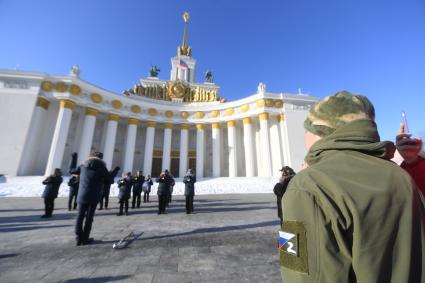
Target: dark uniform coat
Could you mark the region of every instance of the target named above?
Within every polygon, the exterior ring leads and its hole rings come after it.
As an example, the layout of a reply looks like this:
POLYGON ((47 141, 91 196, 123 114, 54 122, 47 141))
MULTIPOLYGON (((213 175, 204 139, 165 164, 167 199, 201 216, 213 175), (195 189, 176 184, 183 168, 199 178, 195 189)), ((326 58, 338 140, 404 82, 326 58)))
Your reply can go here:
POLYGON ((118 184, 119 190, 118 198, 120 201, 129 199, 131 195, 131 188, 133 183, 132 182, 131 177, 126 177, 118 180, 118 184))
POLYGON ((133 194, 135 194, 136 195, 141 193, 142 191, 143 185, 145 181, 145 178, 142 174, 141 176, 137 176, 134 178, 133 179, 133 194))
POLYGON ((71 173, 80 175, 80 183, 78 196, 77 201, 78 204, 92 204, 94 205, 98 203, 102 195, 105 184, 110 181, 110 175, 103 160, 93 156, 91 156, 81 165, 75 170, 71 173))
POLYGON ((195 194, 195 189, 194 184, 196 181, 196 177, 193 175, 185 175, 183 181, 183 182, 185 185, 185 196, 194 196, 195 194))
POLYGON ((158 186, 157 195, 161 196, 162 195, 169 195, 171 189, 171 185, 174 181, 169 175, 165 175, 165 176, 158 177, 156 180, 159 184, 158 186))
POLYGON ((70 193, 75 195, 78 194, 79 184, 79 176, 77 175, 72 175, 69 180, 68 183, 68 185, 70 189, 70 193))
POLYGON ((394 152, 394 145, 390 142, 381 142, 374 122, 363 119, 350 122, 338 128, 335 132, 313 144, 305 160, 310 167, 303 170, 292 179, 283 198, 283 224, 281 237, 288 239, 280 250, 280 261, 283 281, 294 283, 322 282, 333 283, 358 282, 390 282, 394 283, 409 282, 425 282, 425 212, 423 198, 407 173, 390 160, 394 152))
POLYGON ((59 188, 63 180, 64 179, 60 176, 49 176, 49 177, 45 179, 42 183, 46 186, 43 192, 42 197, 43 198, 48 198, 52 199, 57 198, 58 194, 59 188))

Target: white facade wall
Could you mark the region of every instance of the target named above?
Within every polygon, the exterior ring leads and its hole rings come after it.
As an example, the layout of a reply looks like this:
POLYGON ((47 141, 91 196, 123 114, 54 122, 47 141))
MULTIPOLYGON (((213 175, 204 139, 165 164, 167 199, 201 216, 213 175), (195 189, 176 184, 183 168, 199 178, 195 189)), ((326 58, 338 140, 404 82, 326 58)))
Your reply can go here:
POLYGON ((0 163, 0 174, 7 174, 16 175, 19 169, 19 165, 27 138, 27 134, 31 125, 31 121, 37 98, 37 92, 30 90, 21 91, 18 96, 15 89, 0 89, 0 120, 1 121, 0 154, 2 160, 0 163))
MULTIPOLYGON (((171 147, 172 155, 180 150, 180 123, 190 124, 188 139, 189 161, 196 156, 197 144, 196 124, 204 124, 204 153, 203 176, 212 177, 212 138, 211 123, 219 123, 221 136, 220 176, 229 176, 229 153, 227 121, 235 121, 235 132, 236 176, 246 176, 245 160, 244 135, 242 119, 250 116, 252 120, 252 140, 255 148, 254 152, 255 176, 267 176, 271 173, 265 172, 264 159, 262 148, 262 138, 259 125, 259 114, 264 112, 269 113, 268 126, 272 171, 272 175, 279 175, 277 171, 283 165, 290 165, 296 170, 300 169, 305 155, 303 122, 310 106, 316 101, 310 96, 261 93, 236 101, 224 103, 179 103, 149 99, 144 97, 129 97, 119 96, 101 89, 75 77, 52 77, 46 74, 37 75, 10 71, 5 74, 0 71, 0 117, 4 120, 2 132, 9 132, 0 141, 0 154, 12 162, 0 162, 0 173, 16 175, 23 152, 26 143, 32 142, 27 133, 32 124, 32 114, 38 94, 46 97, 50 102, 42 127, 39 131, 39 145, 33 152, 36 163, 24 165, 32 175, 42 175, 45 171, 59 110, 58 103, 60 99, 68 99, 74 101, 77 105, 72 111, 70 127, 66 140, 61 166, 64 172, 68 172, 68 168, 72 151, 77 153, 81 143, 86 107, 92 107, 99 110, 94 129, 92 144, 88 145, 90 153, 96 150, 102 151, 104 143, 108 138, 105 133, 107 128, 107 113, 114 113, 121 117, 118 123, 114 152, 111 169, 116 166, 123 167, 128 118, 133 117, 142 121, 137 130, 132 171, 143 169, 146 135, 146 121, 156 121, 153 149, 158 152, 163 152, 164 134, 163 123, 171 123, 175 125, 172 130, 171 147), (82 90, 81 94, 74 96, 67 91, 61 92, 40 90, 41 81, 63 81, 68 85, 75 84, 80 86, 82 90), (29 87, 25 89, 6 87, 4 76, 10 76, 26 82, 29 87), (258 106, 259 99, 285 100, 284 108, 277 108, 272 104, 267 106, 258 106), (90 101, 92 92, 99 94, 103 99, 99 102, 90 101), (284 124, 278 124, 276 117, 282 112, 286 114, 284 124), (112 100, 119 100, 123 105, 113 109, 111 104, 112 100), (138 105, 142 111, 132 113, 131 105, 138 105), (182 111, 189 111, 189 117, 184 119, 178 114, 182 111), (158 114, 152 115, 146 113, 149 108, 155 108, 158 114), (213 118, 208 114, 218 109, 221 114, 213 118), (165 117, 164 112, 170 110, 174 113, 172 117, 165 117), (200 118, 193 115, 199 111, 206 115, 200 118), (249 111, 241 111, 243 105, 249 105, 249 111), (229 107, 235 111, 230 114, 224 114, 229 107), (14 111, 17 107, 20 111, 14 111)), ((171 163, 176 167, 176 160, 171 155, 171 163)), ((155 154, 155 158, 163 158, 155 154)))

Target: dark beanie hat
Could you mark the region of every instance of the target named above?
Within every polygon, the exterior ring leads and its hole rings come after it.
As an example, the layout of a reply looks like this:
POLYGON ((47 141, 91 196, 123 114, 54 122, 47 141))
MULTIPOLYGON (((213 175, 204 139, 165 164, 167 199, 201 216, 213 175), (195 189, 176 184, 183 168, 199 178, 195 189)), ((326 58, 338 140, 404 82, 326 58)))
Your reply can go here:
POLYGON ((374 121, 375 117, 375 111, 373 106, 366 96, 357 94, 353 94, 347 91, 340 91, 333 95, 325 97, 322 101, 318 102, 310 111, 304 123, 304 128, 314 134, 322 137, 327 136, 334 132, 338 127, 355 120, 366 119, 374 121))

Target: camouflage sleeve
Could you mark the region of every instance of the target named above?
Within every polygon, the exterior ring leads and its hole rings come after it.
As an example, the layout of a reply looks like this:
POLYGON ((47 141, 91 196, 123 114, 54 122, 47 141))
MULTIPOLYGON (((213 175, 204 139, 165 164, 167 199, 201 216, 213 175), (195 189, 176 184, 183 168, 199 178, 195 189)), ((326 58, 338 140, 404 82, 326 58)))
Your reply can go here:
MULTIPOLYGON (((352 274, 352 259, 351 250, 352 244, 350 240, 352 231, 348 228, 343 227, 340 212, 343 208, 338 206, 333 200, 323 196, 320 197, 313 193, 313 189, 306 189, 302 187, 307 184, 293 183, 289 187, 282 199, 283 211, 282 237, 287 240, 280 250, 280 261, 282 277, 287 282, 317 282, 338 283, 351 282, 350 277, 352 274)), ((347 220, 347 226, 351 227, 347 220)))
POLYGON ((310 193, 301 190, 293 189, 286 192, 282 199, 283 221, 282 229, 279 233, 279 246, 280 262, 282 278, 284 282, 316 282, 316 275, 318 271, 318 254, 317 249, 320 239, 318 236, 318 217, 315 199, 310 193))

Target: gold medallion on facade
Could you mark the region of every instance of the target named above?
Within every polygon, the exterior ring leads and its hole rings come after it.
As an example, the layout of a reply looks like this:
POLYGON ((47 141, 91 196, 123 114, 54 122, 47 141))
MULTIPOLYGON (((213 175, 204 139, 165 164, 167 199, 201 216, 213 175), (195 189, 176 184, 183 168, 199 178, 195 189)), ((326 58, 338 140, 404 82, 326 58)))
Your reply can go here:
POLYGON ((121 109, 123 105, 121 101, 117 100, 113 100, 111 103, 111 104, 114 109, 121 109))
POLYGON ((183 112, 180 112, 180 116, 183 118, 185 118, 185 119, 189 117, 189 113, 185 111, 181 111, 183 112))
POLYGON ((65 92, 68 88, 67 84, 66 84, 63 82, 58 82, 57 84, 56 82, 55 89, 56 91, 60 93, 61 93, 65 92))
POLYGON ((205 115, 203 112, 199 111, 195 113, 194 117, 198 119, 202 119, 205 115))
POLYGON ((265 100, 264 99, 260 99, 256 101, 256 106, 259 108, 261 108, 265 106, 265 100))
POLYGON ((210 117, 215 118, 219 116, 220 114, 220 112, 216 110, 215 110, 210 113, 210 117))
POLYGON ((79 96, 81 93, 81 89, 78 85, 74 84, 72 84, 69 89, 69 92, 73 95, 79 96))
POLYGON ((41 89, 46 92, 51 92, 53 90, 54 86, 54 84, 52 82, 48 81, 43 81, 41 84, 41 89))
POLYGON ((243 105, 240 107, 241 112, 247 112, 249 109, 249 105, 247 104, 243 105))
POLYGON ((140 113, 141 112, 141 108, 137 105, 132 105, 131 108, 130 108, 133 113, 140 113))
POLYGON ((92 102, 97 103, 101 103, 103 100, 102 96, 96 93, 92 93, 90 96, 90 100, 91 98, 92 102))
POLYGON ((172 118, 174 116, 173 112, 168 110, 169 111, 165 111, 165 116, 168 118, 172 118))
POLYGON ((282 108, 284 104, 283 100, 277 100, 274 102, 274 106, 277 108, 282 108))
POLYGON ((275 102, 271 99, 266 99, 265 102, 266 107, 272 107, 274 103, 275 102))
POLYGON ((149 108, 148 110, 148 114, 151 116, 156 116, 158 112, 155 108, 149 108))
POLYGON ((225 115, 229 116, 233 115, 235 111, 234 110, 233 108, 228 108, 230 109, 226 109, 225 114, 225 115))

